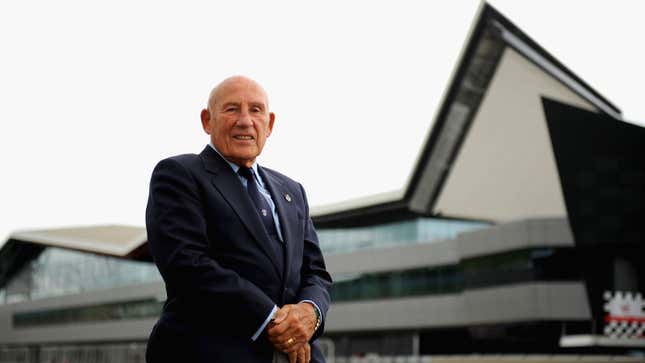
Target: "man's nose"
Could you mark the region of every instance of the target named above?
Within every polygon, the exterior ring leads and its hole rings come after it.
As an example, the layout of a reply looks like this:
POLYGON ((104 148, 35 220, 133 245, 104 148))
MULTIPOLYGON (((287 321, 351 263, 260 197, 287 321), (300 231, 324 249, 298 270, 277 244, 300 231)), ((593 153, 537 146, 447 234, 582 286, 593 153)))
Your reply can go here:
POLYGON ((250 113, 247 111, 243 110, 240 114, 240 116, 237 121, 237 125, 241 127, 248 127, 253 125, 252 119, 250 113))

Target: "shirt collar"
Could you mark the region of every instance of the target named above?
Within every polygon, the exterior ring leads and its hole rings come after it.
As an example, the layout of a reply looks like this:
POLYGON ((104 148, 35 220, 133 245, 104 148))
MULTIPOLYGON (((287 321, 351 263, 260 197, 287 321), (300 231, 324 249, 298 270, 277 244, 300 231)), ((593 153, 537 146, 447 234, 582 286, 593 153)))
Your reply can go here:
MULTIPOLYGON (((208 145, 224 159, 229 165, 232 168, 235 173, 237 173, 240 167, 240 166, 227 160, 215 147, 212 143, 212 142, 209 141, 208 145)), ((260 183, 262 185, 264 184, 263 183, 259 175, 258 170, 258 166, 256 162, 254 162, 251 167, 252 170, 253 168, 253 173, 255 177, 260 183)))

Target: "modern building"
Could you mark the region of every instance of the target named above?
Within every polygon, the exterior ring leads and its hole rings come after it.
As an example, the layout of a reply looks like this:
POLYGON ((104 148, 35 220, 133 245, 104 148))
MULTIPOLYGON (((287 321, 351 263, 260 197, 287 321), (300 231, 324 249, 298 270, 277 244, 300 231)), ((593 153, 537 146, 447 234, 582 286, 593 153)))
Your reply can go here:
MULTIPOLYGON (((405 187, 399 191, 313 209, 312 213, 334 282, 324 345, 329 356, 343 357, 370 353, 396 355, 495 353, 527 353, 624 354, 645 351, 643 297, 645 290, 645 223, 645 128, 622 120, 620 111, 489 5, 482 5, 434 120, 405 187)), ((96 226, 15 232, 0 251, 0 362, 102 361, 141 362, 147 337, 165 299, 164 286, 148 252, 144 227, 96 226)))

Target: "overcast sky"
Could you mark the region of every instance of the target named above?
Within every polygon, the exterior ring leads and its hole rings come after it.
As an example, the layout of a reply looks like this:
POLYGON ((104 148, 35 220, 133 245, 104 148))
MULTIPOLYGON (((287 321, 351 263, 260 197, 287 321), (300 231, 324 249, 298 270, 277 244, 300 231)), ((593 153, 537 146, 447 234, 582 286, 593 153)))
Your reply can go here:
MULTIPOLYGON (((313 206, 403 188, 432 121, 480 1, 247 1, 211 2, 109 1, 0 1, 0 154, 2 169, 0 244, 12 230, 110 223, 143 225, 149 175, 158 160, 175 154, 200 151, 209 140, 200 128, 199 113, 211 88, 222 79, 236 73, 252 76, 265 86, 278 119, 259 163, 279 170, 303 183, 313 206)), ((623 110, 626 120, 645 121, 643 94, 645 54, 642 37, 645 32, 642 1, 507 1, 492 2, 501 12, 590 85, 623 110)))

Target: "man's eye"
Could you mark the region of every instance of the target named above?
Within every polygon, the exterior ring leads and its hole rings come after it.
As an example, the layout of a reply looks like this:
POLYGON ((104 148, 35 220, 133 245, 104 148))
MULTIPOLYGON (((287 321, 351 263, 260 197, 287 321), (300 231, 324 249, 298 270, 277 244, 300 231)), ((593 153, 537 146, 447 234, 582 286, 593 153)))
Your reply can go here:
POLYGON ((225 107, 225 112, 233 112, 237 109, 234 107, 227 107, 226 109, 225 107))
POLYGON ((261 108, 257 107, 253 107, 252 109, 251 107, 251 112, 258 113, 256 112, 260 112, 262 111, 261 108))

